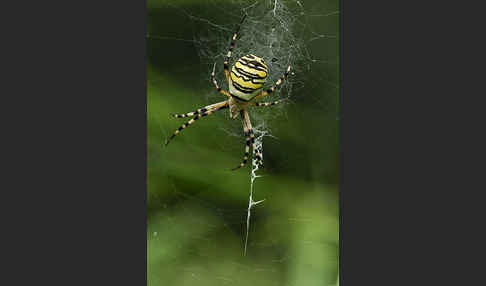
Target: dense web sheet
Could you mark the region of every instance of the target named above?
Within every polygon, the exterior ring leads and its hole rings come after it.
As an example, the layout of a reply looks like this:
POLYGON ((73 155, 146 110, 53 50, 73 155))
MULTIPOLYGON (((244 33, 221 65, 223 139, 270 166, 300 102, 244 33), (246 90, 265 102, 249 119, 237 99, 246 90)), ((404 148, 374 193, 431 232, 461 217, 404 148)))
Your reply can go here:
MULTIPOLYGON (((245 245, 244 254, 246 255, 247 248, 248 244, 248 238, 250 225, 251 213, 252 208, 265 200, 253 201, 253 191, 254 183, 255 179, 262 176, 256 174, 259 169, 258 158, 252 158, 252 165, 250 179, 250 193, 248 203, 247 215, 246 228, 245 245)), ((256 134, 255 143, 256 148, 261 155, 263 161, 263 139, 269 132, 255 128, 255 136, 256 134)))
MULTIPOLYGON (((283 192, 279 196, 276 192, 283 184, 291 190, 298 191, 302 186, 295 182, 279 182, 259 170, 254 159, 249 174, 249 196, 247 208, 228 206, 223 208, 213 201, 180 191, 176 183, 171 183, 171 192, 176 201, 158 214, 159 219, 148 227, 149 285, 162 285, 161 277, 168 276, 167 270, 151 269, 150 265, 159 259, 176 268, 178 275, 174 285, 184 284, 191 285, 245 285, 247 275, 252 275, 259 281, 266 281, 265 285, 301 285, 298 281, 309 281, 307 277, 320 276, 305 267, 314 260, 320 265, 329 266, 319 278, 306 285, 335 285, 337 270, 337 240, 331 233, 337 228, 337 221, 330 219, 337 212, 336 205, 337 198, 321 194, 331 186, 315 186, 316 192, 296 203, 283 192), (265 219, 252 224, 252 219, 258 218, 259 213, 252 213, 257 205, 265 209, 265 219), (295 266, 290 279, 281 278, 282 267, 295 266), (219 269, 211 272, 227 258, 232 257, 223 270, 219 269), (272 253, 266 259, 259 258, 260 253, 272 253), (280 205, 289 205, 288 210, 279 209, 280 205), (322 257, 318 257, 312 252, 323 253, 322 257), (319 229, 311 228, 318 223, 319 229), (182 225, 191 227, 181 230, 182 225), (304 204, 308 209, 300 210, 304 204), (282 245, 291 245, 287 249, 282 245), (248 260, 243 257, 248 253, 248 260), (282 233, 274 233, 278 229, 282 233), (239 241, 244 244, 234 244, 239 241)), ((228 89, 222 66, 231 37, 243 15, 248 15, 241 29, 230 62, 230 67, 239 57, 251 53, 264 58, 269 70, 265 89, 273 85, 284 72, 288 65, 292 65, 292 72, 278 91, 262 100, 267 102, 289 97, 288 103, 268 108, 250 108, 250 117, 256 133, 256 144, 263 155, 264 139, 272 136, 272 121, 285 120, 287 108, 292 107, 302 98, 313 104, 320 104, 323 99, 306 92, 309 82, 305 75, 312 76, 316 85, 324 84, 337 88, 338 83, 322 74, 309 75, 318 64, 337 64, 337 58, 315 58, 310 50, 313 43, 320 41, 337 41, 337 35, 318 32, 308 22, 320 17, 336 17, 339 11, 323 11, 319 6, 305 7, 305 1, 242 1, 232 0, 228 1, 207 1, 209 7, 199 11, 188 9, 177 1, 166 1, 161 6, 172 10, 198 28, 191 38, 148 34, 149 40, 160 40, 167 43, 186 42, 195 46, 200 61, 196 65, 204 67, 199 77, 211 88, 210 75, 214 63, 216 63, 216 79, 222 88, 228 89), (215 19, 211 16, 214 11, 221 14, 221 18, 215 19)), ((218 120, 219 128, 231 137, 236 136, 243 142, 240 120, 218 120)), ((208 88, 204 93, 206 104, 222 101, 221 95, 208 88)), ((241 152, 242 146, 228 145, 224 140, 221 144, 221 152, 241 152)), ((163 136, 170 135, 171 130, 165 126, 160 129, 163 136)), ((150 77, 148 82, 159 80, 150 77)), ((226 190, 221 196, 230 195, 226 190)), ((245 179, 241 174, 234 177, 245 179)))

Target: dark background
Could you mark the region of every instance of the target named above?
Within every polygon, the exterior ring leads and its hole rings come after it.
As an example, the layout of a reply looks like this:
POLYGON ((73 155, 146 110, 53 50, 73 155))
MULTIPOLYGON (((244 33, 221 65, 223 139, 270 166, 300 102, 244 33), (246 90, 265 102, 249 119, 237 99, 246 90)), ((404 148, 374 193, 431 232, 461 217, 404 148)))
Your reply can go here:
MULTIPOLYGON (((5 285, 48 283, 52 285, 138 285, 146 280, 146 138, 145 130, 146 40, 144 36, 147 12, 144 2, 106 2, 54 3, 5 3, 3 52, 2 117, 2 164, 5 168, 2 179, 2 261, 7 265, 0 278, 5 285)), ((484 88, 479 68, 484 58, 481 22, 483 9, 455 3, 414 1, 374 2, 341 1, 340 23, 341 69, 345 75, 345 104, 340 105, 339 184, 340 222, 340 275, 344 271, 348 285, 450 285, 481 284, 484 247, 482 204, 484 148, 481 93, 484 88)), ((218 261, 218 257, 189 249, 189 260, 172 259, 157 268, 175 269, 170 278, 186 272, 186 285, 203 284, 200 273, 209 273, 215 279, 214 271, 193 267, 194 257, 204 257, 203 261, 218 261)), ((228 265, 237 265, 246 274, 245 281, 253 281, 258 273, 269 276, 276 268, 265 268, 253 257, 244 263, 238 263, 235 256, 221 256, 228 265)), ((226 276, 218 276, 218 284, 238 284, 226 276)), ((303 267, 311 269, 310 255, 301 259, 303 267)), ((167 281, 149 280, 151 285, 167 285, 167 281)), ((283 280, 287 278, 286 271, 277 269, 283 280)), ((265 238, 283 237, 274 232, 265 238)), ((284 258, 277 265, 286 266, 284 258)), ((196 202, 199 207, 208 199, 196 202)))
MULTIPOLYGON (((300 35, 310 55, 319 62, 303 61, 302 66, 295 66, 294 80, 299 83, 292 93, 290 103, 278 108, 268 107, 265 112, 274 113, 267 122, 274 137, 264 137, 265 170, 258 172, 265 177, 255 179, 253 200, 267 199, 252 209, 252 213, 247 255, 243 257, 250 183, 249 165, 235 172, 228 171, 241 162, 244 146, 240 122, 230 122, 226 111, 199 120, 181 133, 165 148, 165 140, 179 126, 188 119, 169 119, 169 113, 181 113, 225 99, 217 94, 209 80, 210 72, 206 63, 201 61, 199 47, 191 40, 208 31, 208 23, 189 16, 206 19, 215 24, 232 29, 240 20, 237 3, 226 4, 222 1, 184 1, 180 2, 148 1, 147 21, 147 65, 148 189, 147 197, 148 285, 238 285, 250 282, 256 285, 335 285, 337 281, 339 244, 338 179, 338 136, 339 108, 338 32, 339 10, 337 1, 304 1, 306 28, 318 34, 324 34, 331 37, 309 41, 316 34, 300 35), (217 96, 206 96, 209 92, 217 96)), ((222 49, 226 49, 233 32, 228 31, 224 40, 214 37, 222 49)), ((269 96, 262 101, 275 100, 276 96, 269 96)), ((220 85, 227 90, 227 83, 220 81, 220 85)), ((222 61, 217 63, 222 74, 222 61)), ((302 10, 290 10, 296 14, 302 10)))

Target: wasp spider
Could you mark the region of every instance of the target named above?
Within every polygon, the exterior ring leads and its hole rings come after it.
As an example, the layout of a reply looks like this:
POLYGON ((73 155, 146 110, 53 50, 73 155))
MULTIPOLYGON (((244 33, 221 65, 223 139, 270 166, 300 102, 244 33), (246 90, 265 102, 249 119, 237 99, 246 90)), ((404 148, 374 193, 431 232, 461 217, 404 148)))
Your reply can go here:
POLYGON ((245 152, 242 162, 233 170, 237 170, 245 165, 249 157, 249 153, 250 145, 252 145, 254 155, 258 161, 258 164, 263 167, 262 157, 255 145, 255 136, 247 110, 249 106, 263 107, 277 104, 286 99, 270 102, 254 102, 255 100, 265 96, 274 92, 277 87, 281 85, 290 72, 290 65, 284 74, 275 84, 274 86, 264 91, 262 89, 267 77, 268 71, 267 67, 263 59, 251 54, 239 58, 232 67, 230 72, 228 63, 231 57, 232 51, 238 34, 239 28, 234 34, 231 41, 224 65, 224 71, 229 87, 229 92, 221 88, 215 79, 215 62, 211 76, 212 80, 217 91, 227 97, 227 100, 200 108, 192 112, 181 114, 172 114, 175 118, 193 117, 177 129, 166 142, 166 146, 178 133, 201 118, 223 109, 229 108, 229 114, 231 119, 241 117, 243 125, 243 129, 246 141, 245 152))

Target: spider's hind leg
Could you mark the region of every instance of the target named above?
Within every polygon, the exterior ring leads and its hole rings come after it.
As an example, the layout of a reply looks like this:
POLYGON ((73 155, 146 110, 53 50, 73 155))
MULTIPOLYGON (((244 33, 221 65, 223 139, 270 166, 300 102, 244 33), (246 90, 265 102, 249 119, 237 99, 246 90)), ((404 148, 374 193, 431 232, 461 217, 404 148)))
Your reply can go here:
MULTIPOLYGON (((245 137, 246 143, 244 157, 241 163, 236 167, 232 169, 232 171, 236 170, 244 166, 247 162, 249 154, 250 142, 251 142, 249 132, 246 130, 243 132, 245 133, 245 137)), ((245 127, 243 128, 246 129, 245 127)))
POLYGON ((258 164, 259 165, 263 168, 264 167, 263 163, 263 159, 261 155, 259 150, 256 147, 255 138, 255 134, 253 129, 251 123, 248 112, 245 109, 243 113, 244 117, 244 121, 247 126, 248 131, 250 135, 250 139, 252 144, 253 152, 253 153, 256 157, 258 164))
POLYGON ((236 170, 246 165, 248 159, 249 153, 250 144, 251 144, 253 149, 253 153, 258 161, 258 163, 263 169, 263 160, 260 154, 258 149, 256 148, 254 132, 250 121, 249 116, 246 110, 241 110, 240 113, 243 125, 244 132, 245 136, 245 143, 246 141, 245 152, 244 157, 240 165, 232 169, 232 170, 236 170))

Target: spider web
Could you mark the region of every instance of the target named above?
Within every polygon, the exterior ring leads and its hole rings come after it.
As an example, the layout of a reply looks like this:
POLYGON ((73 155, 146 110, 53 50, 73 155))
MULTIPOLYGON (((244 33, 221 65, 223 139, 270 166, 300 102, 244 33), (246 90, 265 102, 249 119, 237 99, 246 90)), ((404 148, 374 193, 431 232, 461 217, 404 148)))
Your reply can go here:
MULTIPOLYGON (((244 193, 241 188, 236 190, 225 179, 240 181, 245 180, 245 173, 217 175, 222 178, 219 185, 200 179, 188 187, 183 181, 181 173, 189 173, 199 168, 172 170, 170 164, 162 161, 170 156, 162 147, 152 149, 149 145, 149 170, 158 175, 149 177, 149 205, 160 207, 148 210, 148 285, 245 285, 250 281, 257 285, 336 285, 338 244, 337 239, 337 199, 335 186, 318 184, 311 186, 316 190, 302 197, 295 194, 300 188, 309 188, 294 181, 280 182, 258 169, 256 161, 252 160, 249 184, 244 193), (251 210, 266 199, 262 211, 251 210), (157 190, 153 186, 163 186, 164 192, 157 190), (225 197, 232 198, 233 204, 229 204, 225 197), (155 168, 150 166, 156 160, 155 168), (241 205, 244 200, 248 207, 241 205), (320 229, 312 229, 317 224, 320 229)), ((316 110, 327 110, 330 116, 337 117, 337 110, 330 110, 326 100, 308 91, 324 85, 328 90, 337 89, 337 80, 319 72, 321 65, 337 65, 337 57, 326 57, 326 53, 315 53, 314 42, 330 41, 333 46, 337 44, 337 34, 323 32, 314 23, 323 18, 337 17, 338 10, 327 10, 320 3, 309 6, 303 1, 207 1, 200 8, 186 4, 192 1, 149 1, 149 9, 165 9, 192 25, 191 33, 172 34, 168 28, 148 27, 148 42, 159 41, 169 46, 191 46, 199 59, 191 66, 178 67, 166 77, 179 77, 182 73, 187 74, 192 85, 202 89, 195 100, 205 105, 223 100, 215 91, 209 77, 213 64, 216 63, 216 78, 221 87, 227 89, 223 69, 223 63, 231 37, 242 16, 246 13, 247 17, 239 33, 230 66, 241 56, 251 53, 264 58, 269 68, 269 74, 265 88, 272 86, 284 72, 288 65, 292 65, 292 73, 277 92, 262 101, 272 101, 288 97, 291 101, 270 108, 250 108, 250 117, 256 133, 256 144, 262 155, 264 138, 278 142, 272 131, 273 123, 287 119, 287 110, 298 108, 298 103, 316 105, 316 110), (316 54, 324 57, 319 59, 316 54)), ((240 120, 227 120, 227 113, 211 115, 219 118, 213 120, 219 130, 227 135, 217 144, 221 153, 240 154, 243 140, 240 120)), ((162 93, 166 82, 160 79, 160 73, 149 70, 149 87, 162 93)), ((159 124, 161 143, 172 132, 160 119, 159 124)))

